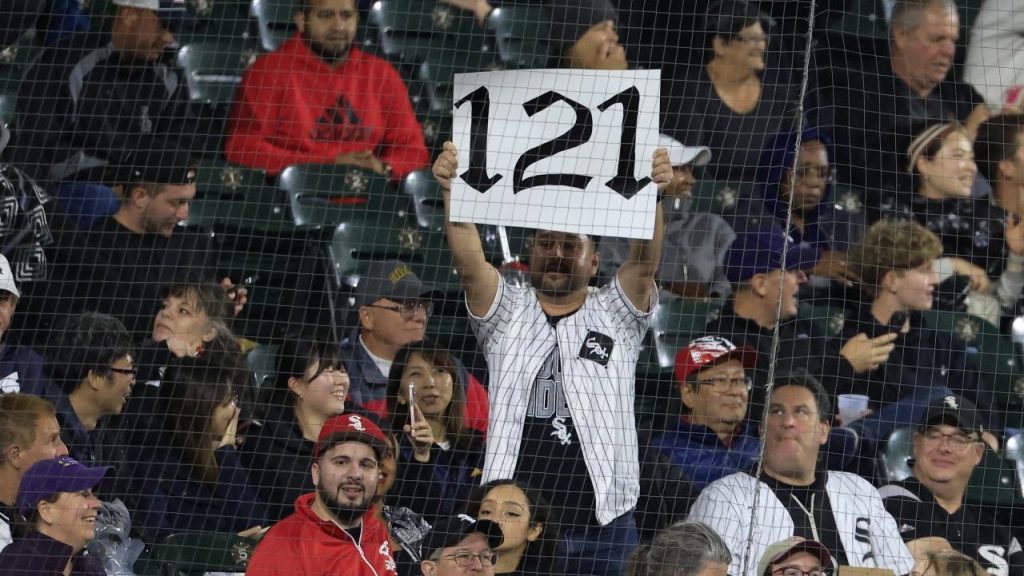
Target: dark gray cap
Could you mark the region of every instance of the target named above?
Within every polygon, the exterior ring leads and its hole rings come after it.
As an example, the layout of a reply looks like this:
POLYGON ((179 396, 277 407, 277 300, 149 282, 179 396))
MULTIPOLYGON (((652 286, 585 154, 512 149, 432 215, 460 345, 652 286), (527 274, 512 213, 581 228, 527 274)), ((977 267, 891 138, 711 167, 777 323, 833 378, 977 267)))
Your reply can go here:
POLYGON ((470 534, 479 533, 485 536, 492 551, 501 546, 504 540, 503 532, 497 523, 487 520, 477 520, 465 514, 450 517, 438 520, 421 542, 421 558, 428 559, 437 551, 446 548, 455 546, 470 534))
POLYGON ((555 57, 559 57, 594 25, 609 20, 617 21, 618 17, 615 9, 609 0, 552 0, 550 4, 552 45, 555 57))
POLYGON ((421 282, 409 265, 397 260, 372 262, 361 276, 355 290, 356 306, 365 306, 383 298, 400 301, 429 297, 435 295, 435 290, 421 282))

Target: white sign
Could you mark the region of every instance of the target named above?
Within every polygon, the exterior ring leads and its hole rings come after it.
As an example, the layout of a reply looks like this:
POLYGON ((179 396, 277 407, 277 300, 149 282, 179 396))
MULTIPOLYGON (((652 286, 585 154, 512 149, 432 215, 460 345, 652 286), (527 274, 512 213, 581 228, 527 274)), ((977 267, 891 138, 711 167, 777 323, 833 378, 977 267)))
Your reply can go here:
POLYGON ((555 69, 487 72, 455 75, 453 138, 459 150, 459 169, 452 188, 452 220, 621 237, 650 239, 653 235, 657 188, 650 179, 652 155, 658 144, 660 100, 660 70, 610 71, 555 69))

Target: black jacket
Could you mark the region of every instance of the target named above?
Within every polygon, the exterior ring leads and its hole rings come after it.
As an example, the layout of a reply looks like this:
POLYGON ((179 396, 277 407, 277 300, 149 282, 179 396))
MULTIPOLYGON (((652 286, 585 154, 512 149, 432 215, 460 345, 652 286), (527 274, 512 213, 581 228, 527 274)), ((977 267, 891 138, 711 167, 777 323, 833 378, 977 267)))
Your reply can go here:
POLYGON ((105 576, 106 573, 99 558, 80 555, 72 556, 72 547, 33 530, 23 538, 17 540, 0 551, 0 576, 62 576, 69 560, 72 561, 72 576, 105 576))

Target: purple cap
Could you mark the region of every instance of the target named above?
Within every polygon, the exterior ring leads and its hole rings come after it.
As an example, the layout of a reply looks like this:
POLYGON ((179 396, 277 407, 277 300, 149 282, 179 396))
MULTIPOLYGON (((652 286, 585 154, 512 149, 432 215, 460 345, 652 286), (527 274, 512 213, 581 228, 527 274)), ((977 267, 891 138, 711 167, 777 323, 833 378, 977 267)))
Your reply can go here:
POLYGON ((53 459, 41 460, 31 466, 21 480, 17 497, 17 508, 24 516, 29 517, 40 501, 49 498, 55 494, 66 492, 78 492, 95 487, 112 467, 88 467, 68 456, 62 456, 53 459))
POLYGON ((732 283, 746 282, 756 274, 763 274, 776 270, 807 270, 813 268, 819 259, 818 248, 806 243, 796 243, 776 224, 737 231, 737 235, 728 252, 726 260, 726 275, 732 283))

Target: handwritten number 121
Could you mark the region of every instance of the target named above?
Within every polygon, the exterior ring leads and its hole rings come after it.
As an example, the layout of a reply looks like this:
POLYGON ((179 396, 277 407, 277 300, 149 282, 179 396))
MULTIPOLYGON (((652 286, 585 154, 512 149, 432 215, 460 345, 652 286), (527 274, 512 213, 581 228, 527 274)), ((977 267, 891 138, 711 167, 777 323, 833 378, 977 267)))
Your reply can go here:
MULTIPOLYGON (((523 178, 527 168, 537 162, 582 145, 589 141, 593 133, 593 115, 587 107, 554 91, 548 91, 524 103, 523 107, 528 116, 532 117, 559 102, 569 105, 576 114, 576 121, 570 129, 558 136, 523 153, 514 166, 512 186, 514 194, 538 186, 565 186, 584 190, 592 180, 593 176, 564 173, 544 174, 523 178)), ((602 113, 616 104, 623 105, 623 119, 616 175, 604 184, 626 199, 630 199, 650 182, 650 178, 635 179, 635 147, 640 95, 637 87, 629 87, 597 106, 602 113)), ((468 102, 471 108, 469 166, 460 176, 468 185, 481 193, 485 193, 503 178, 501 174, 490 175, 487 166, 487 142, 490 100, 487 87, 479 87, 454 104, 457 109, 468 102)))

